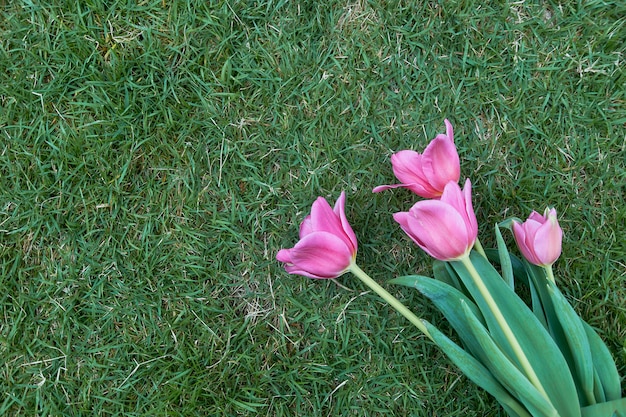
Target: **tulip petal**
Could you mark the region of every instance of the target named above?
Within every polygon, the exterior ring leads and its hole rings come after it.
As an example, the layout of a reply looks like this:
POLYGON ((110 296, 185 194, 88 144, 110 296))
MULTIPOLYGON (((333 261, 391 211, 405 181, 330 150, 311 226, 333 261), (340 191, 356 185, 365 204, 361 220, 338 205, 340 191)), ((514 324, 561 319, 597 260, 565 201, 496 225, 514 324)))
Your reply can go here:
POLYGON ((548 221, 539 227, 535 235, 534 242, 534 252, 541 265, 546 265, 554 263, 561 253, 562 241, 562 229, 553 227, 554 226, 549 219, 548 221))
POLYGON ((377 193, 391 189, 400 188, 406 188, 406 184, 395 184, 391 185, 383 185, 374 187, 372 191, 373 193, 377 193))
POLYGON ((444 124, 446 127, 446 136, 452 140, 452 142, 454 137, 453 134, 453 129, 452 125, 448 119, 444 119, 444 124))
MULTIPOLYGON (((411 150, 403 150, 392 155, 391 159, 394 175, 403 183, 396 186, 387 186, 392 188, 401 187, 406 188, 419 195, 425 198, 436 198, 440 196, 442 189, 434 188, 430 183, 423 170, 424 160, 423 155, 411 150)), ((381 192, 383 189, 379 189, 381 192)))
POLYGON ((432 187, 425 187, 421 184, 417 183, 409 183, 405 184, 401 184, 385 185, 375 187, 372 192, 376 193, 390 189, 400 188, 404 188, 408 189, 414 193, 425 198, 436 198, 440 196, 439 192, 433 190, 432 187))
POLYGON ((443 191, 441 196, 440 201, 450 205, 456 209, 460 213, 465 213, 466 209, 466 206, 464 198, 464 194, 461 189, 457 182, 451 181, 444 186, 443 191))
POLYGON ((402 150, 392 155, 391 158, 392 168, 395 175, 401 182, 405 184, 417 182, 427 182, 422 170, 422 155, 412 150, 402 150))
POLYGON ((310 218, 312 230, 315 232, 324 231, 339 236, 344 235, 343 227, 339 218, 335 213, 327 201, 322 197, 318 197, 312 206, 310 218))
POLYGON ((468 234, 467 227, 462 215, 450 205, 436 200, 429 200, 416 203, 407 214, 395 213, 394 218, 416 243, 426 252, 433 257, 440 260, 449 260, 456 259, 466 254, 473 245, 475 237, 468 234))
POLYGON ((469 233, 471 235, 477 236, 478 232, 478 225, 475 213, 473 209, 472 196, 472 191, 471 182, 468 177, 465 182, 463 190, 465 206, 465 212, 469 233))
MULTIPOLYGON (((345 272, 352 262, 353 254, 351 250, 342 239, 329 232, 322 231, 311 233, 300 240, 289 252, 289 259, 292 261, 286 266, 287 272, 315 278, 334 278, 339 276, 345 272)), ((280 255, 285 259, 285 255, 280 255)))
POLYGON ((418 246, 422 247, 422 243, 418 240, 409 226, 409 220, 411 216, 409 212, 398 212, 393 214, 394 220, 399 224, 401 228, 418 246))
POLYGON ((460 163, 457 151, 452 139, 444 135, 438 135, 426 148, 423 155, 423 173, 433 188, 441 190, 450 181, 458 182, 460 177, 460 163))
POLYGON ((345 212, 345 204, 346 198, 345 193, 343 190, 335 204, 334 211, 335 215, 339 217, 343 231, 349 240, 351 244, 353 253, 357 251, 358 245, 357 239, 355 234, 346 217, 345 212))
POLYGON ((541 224, 542 224, 546 221, 546 217, 533 210, 530 215, 529 214, 528 220, 532 220, 541 224))
POLYGON ((521 253, 529 262, 535 265, 550 265, 555 262, 561 254, 562 242, 562 230, 558 224, 556 211, 553 207, 552 209, 546 209, 543 215, 533 211, 524 223, 515 222, 513 225, 513 231, 516 242, 521 253))
MULTIPOLYGON (((530 249, 533 245, 533 238, 528 232, 530 220, 523 224, 516 222, 513 223, 513 233, 519 249, 525 259, 534 264, 538 264, 538 261, 535 256, 534 252, 530 249)), ((534 230, 532 234, 534 237, 534 230)))
POLYGON ((537 265, 541 265, 541 260, 537 256, 535 248, 536 235, 538 231, 542 224, 533 220, 528 220, 523 226, 525 230, 525 243, 526 249, 529 255, 528 260, 537 265))
POLYGON ((290 254, 291 249, 282 249, 277 253, 276 258, 279 262, 288 263, 292 263, 292 262, 290 254))
POLYGON ((313 232, 313 230, 311 222, 311 217, 309 214, 303 221, 300 226, 299 235, 300 239, 301 238, 313 232))

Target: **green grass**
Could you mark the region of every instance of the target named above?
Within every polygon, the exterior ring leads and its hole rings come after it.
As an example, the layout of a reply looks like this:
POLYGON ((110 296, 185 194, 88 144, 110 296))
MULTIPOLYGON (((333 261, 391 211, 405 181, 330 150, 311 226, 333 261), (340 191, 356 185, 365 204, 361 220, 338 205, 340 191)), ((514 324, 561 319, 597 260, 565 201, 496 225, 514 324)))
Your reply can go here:
MULTIPOLYGON (((371 195, 373 186, 394 182, 388 157, 397 149, 421 149, 451 119, 464 175, 472 178, 483 243, 492 244, 492 225, 507 216, 523 217, 550 204, 557 207, 565 234, 563 257, 555 266, 560 286, 578 312, 602 334, 624 376, 626 372, 626 138, 626 9, 621 2, 520 2, 488 5, 483 2, 333 1, 320 2, 162 1, 0 1, 0 393, 0 415, 213 415, 504 416, 494 401, 460 374, 432 344, 349 275, 334 283, 287 275, 274 258, 278 249, 295 244, 298 225, 318 195, 334 200, 343 189, 348 193, 348 215, 360 241, 358 263, 381 283, 406 272, 428 273, 431 261, 408 241, 389 214, 409 207, 416 198, 405 190, 371 195)), ((408 289, 386 286, 422 316, 448 329, 431 305, 408 289)))

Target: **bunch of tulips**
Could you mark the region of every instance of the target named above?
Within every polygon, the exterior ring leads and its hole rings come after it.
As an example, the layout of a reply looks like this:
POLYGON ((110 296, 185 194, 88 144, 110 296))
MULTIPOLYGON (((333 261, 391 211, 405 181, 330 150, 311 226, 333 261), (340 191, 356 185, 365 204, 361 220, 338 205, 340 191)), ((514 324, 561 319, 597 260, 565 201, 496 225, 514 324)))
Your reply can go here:
POLYGON ((546 208, 542 214, 533 211, 525 222, 513 217, 495 226, 497 248, 484 250, 477 237, 478 227, 472 204, 471 182, 468 178, 460 188, 460 161, 454 142, 452 124, 445 119, 446 133, 437 135, 421 153, 406 149, 391 156, 393 171, 400 183, 375 187, 374 192, 397 188, 406 188, 424 199, 417 202, 406 212, 394 213, 393 218, 412 241, 434 259, 433 278, 414 275, 395 278, 389 282, 415 288, 432 301, 443 314, 457 334, 460 344, 455 343, 431 323, 418 317, 364 272, 356 263, 358 244, 356 236, 345 214, 346 193, 341 193, 333 208, 322 196, 314 202, 310 213, 300 225, 300 239, 293 248, 279 250, 277 260, 283 263, 287 272, 317 279, 332 279, 351 272, 379 295, 437 345, 468 378, 494 396, 509 416, 626 417, 626 398, 621 397, 621 380, 611 354, 596 332, 579 317, 557 287, 552 266, 561 254, 562 234, 555 208, 546 208), (508 252, 500 229, 510 229, 522 257, 508 252), (516 293, 520 283, 530 291, 530 300, 527 304, 516 293))

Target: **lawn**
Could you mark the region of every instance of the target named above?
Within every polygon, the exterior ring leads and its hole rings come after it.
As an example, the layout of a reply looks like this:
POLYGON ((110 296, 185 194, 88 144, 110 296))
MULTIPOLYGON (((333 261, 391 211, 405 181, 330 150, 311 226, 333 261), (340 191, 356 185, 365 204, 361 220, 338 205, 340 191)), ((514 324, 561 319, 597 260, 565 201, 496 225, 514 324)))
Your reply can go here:
POLYGON ((318 195, 333 201, 345 190, 348 217, 359 239, 358 264, 417 313, 449 332, 449 327, 428 301, 412 290, 384 282, 405 273, 429 274, 432 262, 402 232, 390 215, 409 207, 417 198, 405 189, 372 194, 373 186, 394 183, 389 156, 400 149, 421 150, 443 127, 445 117, 453 123, 463 177, 471 178, 483 245, 493 246, 493 224, 509 216, 525 217, 532 211, 555 205, 564 231, 563 257, 554 265, 559 285, 579 314, 600 332, 624 376, 626 372, 626 11, 624 2, 336 1, 138 1, 0 0, 0 415, 206 416, 505 416, 495 401, 464 377, 433 344, 351 275, 321 282, 287 274, 275 258, 276 252, 297 242, 299 224, 318 195))

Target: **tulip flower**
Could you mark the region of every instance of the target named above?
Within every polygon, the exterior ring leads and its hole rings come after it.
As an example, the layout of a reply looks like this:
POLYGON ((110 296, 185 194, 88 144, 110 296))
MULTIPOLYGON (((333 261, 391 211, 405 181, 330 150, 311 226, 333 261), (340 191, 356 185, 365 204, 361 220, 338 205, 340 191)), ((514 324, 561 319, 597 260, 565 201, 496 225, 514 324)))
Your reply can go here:
POLYGON ((557 260, 561 253, 562 237, 562 230, 559 225, 555 208, 546 208, 543 215, 533 211, 524 223, 513 222, 513 233, 517 244, 522 254, 530 263, 540 266, 546 266, 551 265, 557 260))
POLYGON ((476 240, 478 231, 477 221, 473 209, 471 197, 471 182, 467 178, 463 191, 456 182, 451 181, 445 186, 440 200, 426 200, 417 202, 408 212, 395 213, 393 217, 399 223, 401 227, 416 244, 431 256, 437 259, 445 261, 458 260, 468 256, 476 240))
POLYGON ((280 250, 276 257, 278 261, 285 263, 285 268, 288 273, 301 275, 312 278, 324 279, 335 278, 347 272, 355 260, 357 251, 357 239, 345 215, 345 193, 342 192, 333 209, 324 198, 320 197, 312 204, 311 214, 306 217, 300 226, 300 239, 293 248, 280 250))
POLYGON ((458 182, 460 177, 460 162, 453 138, 453 129, 451 124, 447 119, 443 121, 446 127, 446 134, 439 134, 431 141, 422 154, 411 150, 404 150, 396 153, 391 156, 393 172, 401 184, 379 186, 374 188, 373 193, 399 187, 406 188, 418 195, 425 198, 436 198, 440 197, 447 183, 451 181, 458 182))

